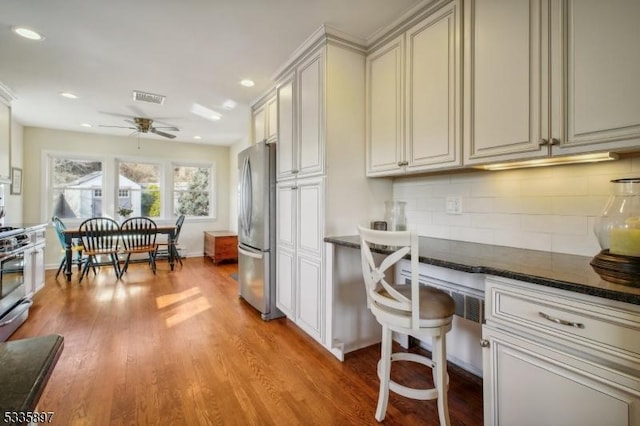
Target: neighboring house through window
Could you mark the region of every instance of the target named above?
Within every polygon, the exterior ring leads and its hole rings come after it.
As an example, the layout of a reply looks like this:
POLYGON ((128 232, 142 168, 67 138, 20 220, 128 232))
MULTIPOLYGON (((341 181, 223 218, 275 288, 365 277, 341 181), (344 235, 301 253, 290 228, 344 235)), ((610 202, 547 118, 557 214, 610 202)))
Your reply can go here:
POLYGON ((145 216, 155 218, 169 218, 183 214, 193 217, 215 217, 214 165, 184 164, 160 160, 155 161, 132 159, 121 160, 114 158, 102 159, 53 153, 45 153, 48 163, 47 184, 45 190, 49 196, 47 207, 47 214, 61 217, 82 219, 105 215, 117 218, 119 208, 133 209, 132 216, 145 216), (118 175, 117 188, 112 184, 114 175, 118 175))

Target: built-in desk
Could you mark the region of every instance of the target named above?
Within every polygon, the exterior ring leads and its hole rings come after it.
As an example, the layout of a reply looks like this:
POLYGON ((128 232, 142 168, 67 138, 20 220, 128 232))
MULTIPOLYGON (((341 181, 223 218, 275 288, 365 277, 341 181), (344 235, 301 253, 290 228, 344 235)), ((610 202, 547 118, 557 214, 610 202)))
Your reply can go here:
MULTIPOLYGON (((63 349, 63 337, 59 335, 49 335, 45 336, 11 341, 0 343, 0 415, 5 416, 9 415, 9 424, 27 424, 21 416, 26 416, 29 412, 33 413, 36 409, 40 397, 63 349)), ((47 415, 45 407, 38 407, 47 415)), ((39 421, 36 423, 52 423, 45 421, 39 421)), ((52 420, 55 425, 55 412, 52 420)))
MULTIPOLYGON (((427 264, 464 272, 498 276, 574 292, 632 304, 640 305, 640 280, 637 287, 615 284, 603 280, 593 270, 590 264, 591 257, 573 255, 450 240, 425 237, 419 237, 420 262, 427 264)), ((359 249, 360 241, 357 235, 350 236, 326 237, 324 241, 335 245, 359 249)), ((384 254, 391 251, 378 248, 374 250, 384 254)))

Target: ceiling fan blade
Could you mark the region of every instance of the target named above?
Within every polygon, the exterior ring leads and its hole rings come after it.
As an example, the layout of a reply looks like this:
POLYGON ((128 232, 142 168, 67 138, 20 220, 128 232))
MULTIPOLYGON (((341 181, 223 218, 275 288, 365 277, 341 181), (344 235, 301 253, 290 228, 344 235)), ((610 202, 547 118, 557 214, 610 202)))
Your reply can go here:
POLYGON ((117 128, 121 128, 128 129, 137 130, 137 127, 126 126, 122 126, 106 125, 99 125, 99 127, 104 127, 117 128))
POLYGON ((176 137, 177 136, 164 132, 160 131, 155 128, 151 128, 150 131, 151 132, 161 136, 166 137, 172 139, 176 137))
POLYGON ((164 129, 170 131, 180 131, 180 129, 174 126, 154 126, 155 129, 164 129))
POLYGON ((101 114, 104 114, 117 117, 126 118, 132 118, 132 115, 130 114, 115 113, 111 112, 103 111, 97 111, 101 114))

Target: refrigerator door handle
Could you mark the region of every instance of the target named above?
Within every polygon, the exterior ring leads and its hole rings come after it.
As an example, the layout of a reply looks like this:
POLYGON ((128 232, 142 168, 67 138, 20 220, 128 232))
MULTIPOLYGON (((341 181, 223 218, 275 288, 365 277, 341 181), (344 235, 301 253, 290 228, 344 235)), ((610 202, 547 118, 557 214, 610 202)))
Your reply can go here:
POLYGON ((251 230, 252 206, 252 197, 251 166, 249 160, 249 158, 245 158, 243 166, 243 179, 242 177, 243 184, 241 200, 242 206, 242 212, 243 226, 247 234, 249 234, 251 230))
POLYGON ((264 257, 263 254, 259 253, 251 252, 244 249, 239 246, 238 248, 238 252, 241 254, 257 259, 261 259, 264 257))

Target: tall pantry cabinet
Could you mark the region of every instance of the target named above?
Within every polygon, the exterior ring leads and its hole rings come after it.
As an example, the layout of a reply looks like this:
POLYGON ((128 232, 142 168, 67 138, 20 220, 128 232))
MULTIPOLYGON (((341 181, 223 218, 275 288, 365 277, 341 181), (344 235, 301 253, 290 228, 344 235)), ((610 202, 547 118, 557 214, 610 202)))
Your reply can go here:
POLYGON ((278 75, 276 88, 278 108, 277 185, 277 259, 276 298, 278 308, 307 333, 325 346, 331 345, 325 338, 333 320, 328 315, 331 293, 326 285, 324 235, 354 234, 356 224, 364 224, 372 220, 372 211, 381 209, 384 201, 390 194, 390 184, 368 181, 365 176, 364 153, 364 67, 365 55, 362 46, 323 26, 300 48, 278 75), (376 191, 373 185, 387 189, 376 191))

